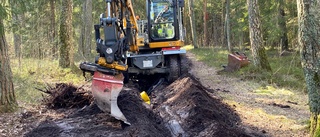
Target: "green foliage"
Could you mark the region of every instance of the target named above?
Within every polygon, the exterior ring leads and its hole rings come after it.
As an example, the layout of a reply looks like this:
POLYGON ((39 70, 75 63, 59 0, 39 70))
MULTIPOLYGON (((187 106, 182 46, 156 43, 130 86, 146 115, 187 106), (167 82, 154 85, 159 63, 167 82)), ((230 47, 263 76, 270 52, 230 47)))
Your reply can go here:
POLYGON ((11 65, 13 73, 13 78, 15 89, 16 96, 20 103, 39 103, 42 98, 42 93, 35 88, 44 89, 47 85, 47 84, 51 85, 55 83, 69 83, 80 84, 84 82, 84 79, 81 74, 77 73, 73 73, 73 72, 70 68, 64 69, 58 67, 58 61, 56 60, 42 59, 44 60, 32 59, 22 59, 20 66, 17 59, 11 60, 11 65))
POLYGON ((231 9, 235 9, 231 14, 233 15, 231 19, 231 22, 233 27, 232 32, 236 34, 235 37, 239 37, 239 35, 245 31, 246 32, 250 31, 248 29, 248 14, 246 4, 246 0, 242 0, 236 3, 232 3, 231 5, 231 9))
MULTIPOLYGON (((40 58, 48 56, 56 56, 56 53, 52 53, 52 47, 58 44, 60 40, 56 37, 52 42, 51 18, 50 1, 28 0, 7 0, 10 2, 4 1, 0 3, 6 7, 0 7, 0 16, 8 14, 3 14, 11 8, 11 13, 19 15, 19 22, 12 23, 13 31, 22 36, 22 48, 24 51, 22 54, 23 57, 36 57, 40 58), (9 6, 12 2, 15 6, 9 6)), ((209 32, 208 37, 210 46, 225 46, 225 34, 224 30, 225 12, 225 1, 215 0, 207 0, 207 8, 208 16, 207 29, 209 32)), ((239 0, 237 1, 231 1, 230 9, 231 9, 230 19, 231 27, 231 40, 234 47, 246 45, 249 43, 248 22, 248 16, 246 0, 239 0)), ((272 0, 268 1, 259 1, 260 7, 260 12, 262 20, 262 26, 264 39, 267 44, 275 47, 279 44, 280 30, 277 24, 278 20, 278 0, 272 0)), ((285 1, 284 6, 286 14, 286 19, 289 42, 292 48, 295 48, 297 35, 297 9, 296 2, 285 1)), ((82 6, 83 0, 74 0, 73 23, 74 30, 73 35, 75 42, 75 47, 78 47, 78 41, 80 41, 80 35, 83 9, 82 6)), ((202 0, 194 0, 195 18, 196 16, 196 35, 203 36, 203 8, 204 4, 202 0)), ((92 12, 94 24, 99 23, 99 15, 105 12, 105 1, 92 1, 93 7, 93 11, 92 12)), ((146 19, 146 0, 132 0, 134 11, 137 15, 140 15, 142 19, 146 19)), ((57 0, 55 3, 55 20, 56 27, 58 27, 61 2, 57 0)), ((187 1, 185 1, 185 21, 184 21, 187 31, 190 32, 189 18, 187 17, 189 14, 187 9, 188 7, 187 1)), ((191 42, 189 33, 187 33, 187 45, 191 42)), ((199 37, 198 42, 201 42, 203 38, 199 37)), ((92 43, 94 43, 94 39, 92 36, 92 43)), ((12 19, 9 15, 9 21, 12 19)), ((96 47, 92 47, 93 50, 96 47)))
POLYGON ((2 19, 7 17, 7 11, 3 2, 1 2, 0 5, 0 16, 2 19))
POLYGON ((5 3, 1 1, 0 4, 0 35, 3 35, 4 31, 4 27, 3 20, 4 19, 7 17, 7 12, 5 7, 5 3))
POLYGON ((139 15, 142 20, 146 20, 147 19, 146 6, 146 1, 144 0, 132 0, 133 10, 134 8, 135 15, 139 15))
MULTIPOLYGON (((230 73, 223 73, 223 74, 241 78, 247 80, 257 81, 264 85, 274 85, 275 87, 279 87, 293 89, 299 91, 304 91, 305 87, 304 77, 302 69, 300 63, 299 53, 293 52, 286 56, 279 56, 278 50, 267 50, 268 58, 273 72, 269 72, 261 70, 256 68, 252 65, 245 67, 236 72, 230 73)), ((191 50, 191 52, 195 53, 198 60, 204 62, 210 66, 223 69, 221 66, 223 65, 227 65, 228 61, 228 54, 227 50, 219 48, 200 48, 191 50)), ((250 51, 243 52, 248 55, 249 59, 251 58, 250 51)))
MULTIPOLYGON (((268 46, 277 48, 279 44, 281 36, 281 29, 278 24, 279 20, 279 0, 270 0, 268 1, 259 1, 262 32, 264 39, 264 41, 268 46)), ((239 0, 237 1, 231 1, 230 9, 231 9, 230 17, 231 29, 231 42, 234 47, 239 47, 243 46, 248 45, 249 41, 248 18, 247 0, 239 0)), ((209 16, 206 29, 210 32, 208 35, 210 43, 210 46, 214 44, 219 44, 213 46, 225 46, 225 31, 224 27, 225 17, 225 1, 213 0, 207 0, 207 11, 209 16), (214 42, 214 39, 218 39, 218 43, 214 42), (217 31, 218 35, 214 35, 217 31)), ((284 2, 285 18, 287 34, 289 41, 290 48, 294 49, 297 42, 297 9, 296 2, 282 1, 284 2)), ((196 34, 202 36, 204 28, 203 27, 203 8, 204 4, 203 1, 194 1, 195 16, 197 17, 196 21, 196 34)), ((188 17, 185 22, 187 27, 190 25, 188 17)), ((201 43, 202 37, 197 41, 201 43)), ((190 32, 189 27, 187 28, 187 32, 190 32)), ((187 37, 190 37, 188 33, 187 33, 187 37)))

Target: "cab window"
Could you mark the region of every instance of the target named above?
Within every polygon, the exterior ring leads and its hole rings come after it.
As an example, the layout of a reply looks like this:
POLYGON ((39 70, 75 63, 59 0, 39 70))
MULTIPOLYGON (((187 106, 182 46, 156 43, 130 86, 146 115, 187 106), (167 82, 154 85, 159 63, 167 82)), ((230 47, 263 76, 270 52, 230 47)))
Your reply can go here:
POLYGON ((171 39, 175 37, 174 24, 174 12, 170 2, 164 1, 155 0, 151 2, 150 12, 151 32, 151 38, 154 39, 171 39))

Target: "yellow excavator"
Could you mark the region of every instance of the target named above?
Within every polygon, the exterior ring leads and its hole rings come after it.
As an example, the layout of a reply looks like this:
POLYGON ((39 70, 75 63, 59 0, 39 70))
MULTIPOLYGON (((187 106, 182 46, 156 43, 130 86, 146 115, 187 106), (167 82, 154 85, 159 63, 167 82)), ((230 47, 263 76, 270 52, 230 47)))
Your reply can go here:
POLYGON ((85 72, 89 72, 93 74, 92 87, 92 93, 95 99, 97 106, 102 110, 109 113, 114 117, 122 121, 127 124, 130 124, 117 105, 117 98, 123 87, 124 83, 134 77, 139 77, 143 75, 151 75, 159 74, 164 75, 170 83, 188 71, 188 67, 186 63, 186 50, 180 48, 184 45, 185 30, 183 24, 183 18, 184 0, 146 0, 146 8, 147 20, 137 20, 135 16, 131 0, 105 0, 106 6, 106 11, 100 17, 99 24, 94 25, 97 55, 94 63, 82 62, 79 67, 85 72))

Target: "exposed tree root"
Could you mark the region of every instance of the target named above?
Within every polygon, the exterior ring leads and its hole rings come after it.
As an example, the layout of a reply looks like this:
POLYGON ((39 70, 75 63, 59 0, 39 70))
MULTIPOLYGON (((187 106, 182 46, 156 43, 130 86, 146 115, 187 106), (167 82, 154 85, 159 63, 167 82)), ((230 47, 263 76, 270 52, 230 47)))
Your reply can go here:
POLYGON ((44 89, 37 89, 40 91, 49 95, 50 96, 44 96, 42 102, 47 106, 50 108, 56 109, 59 108, 74 108, 85 107, 83 106, 88 105, 93 101, 93 97, 91 93, 91 92, 88 91, 81 87, 78 88, 71 84, 62 83, 58 83, 53 87, 49 86, 44 89))

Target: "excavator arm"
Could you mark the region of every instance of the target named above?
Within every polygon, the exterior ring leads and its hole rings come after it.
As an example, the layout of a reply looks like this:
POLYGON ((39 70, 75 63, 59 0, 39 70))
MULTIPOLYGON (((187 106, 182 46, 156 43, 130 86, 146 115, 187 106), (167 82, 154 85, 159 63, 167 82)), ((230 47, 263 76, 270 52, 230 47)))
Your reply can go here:
POLYGON ((100 24, 95 25, 95 30, 97 45, 97 51, 100 55, 99 59, 96 61, 98 65, 103 66, 107 68, 112 69, 123 71, 126 71, 127 67, 125 62, 126 58, 126 53, 129 49, 131 52, 135 52, 139 50, 136 42, 137 36, 137 24, 132 7, 131 0, 106 0, 107 5, 105 14, 101 14, 100 20, 100 24), (104 40, 100 36, 100 29, 103 28, 104 40))
POLYGON ((94 63, 88 63, 84 62, 80 64, 80 68, 85 72, 89 72, 93 74, 92 87, 92 92, 96 103, 101 110, 108 112, 113 116, 118 119, 123 121, 128 124, 130 124, 125 117, 119 108, 117 104, 117 98, 123 87, 123 82, 124 78, 122 72, 128 70, 127 61, 127 57, 126 55, 128 51, 133 52, 138 52, 137 37, 138 30, 136 21, 132 5, 131 0, 105 0, 106 4, 106 9, 105 13, 101 14, 99 24, 94 26, 95 31, 96 47, 97 53, 99 54, 94 63), (101 30, 104 37, 105 38, 101 38, 101 30))

